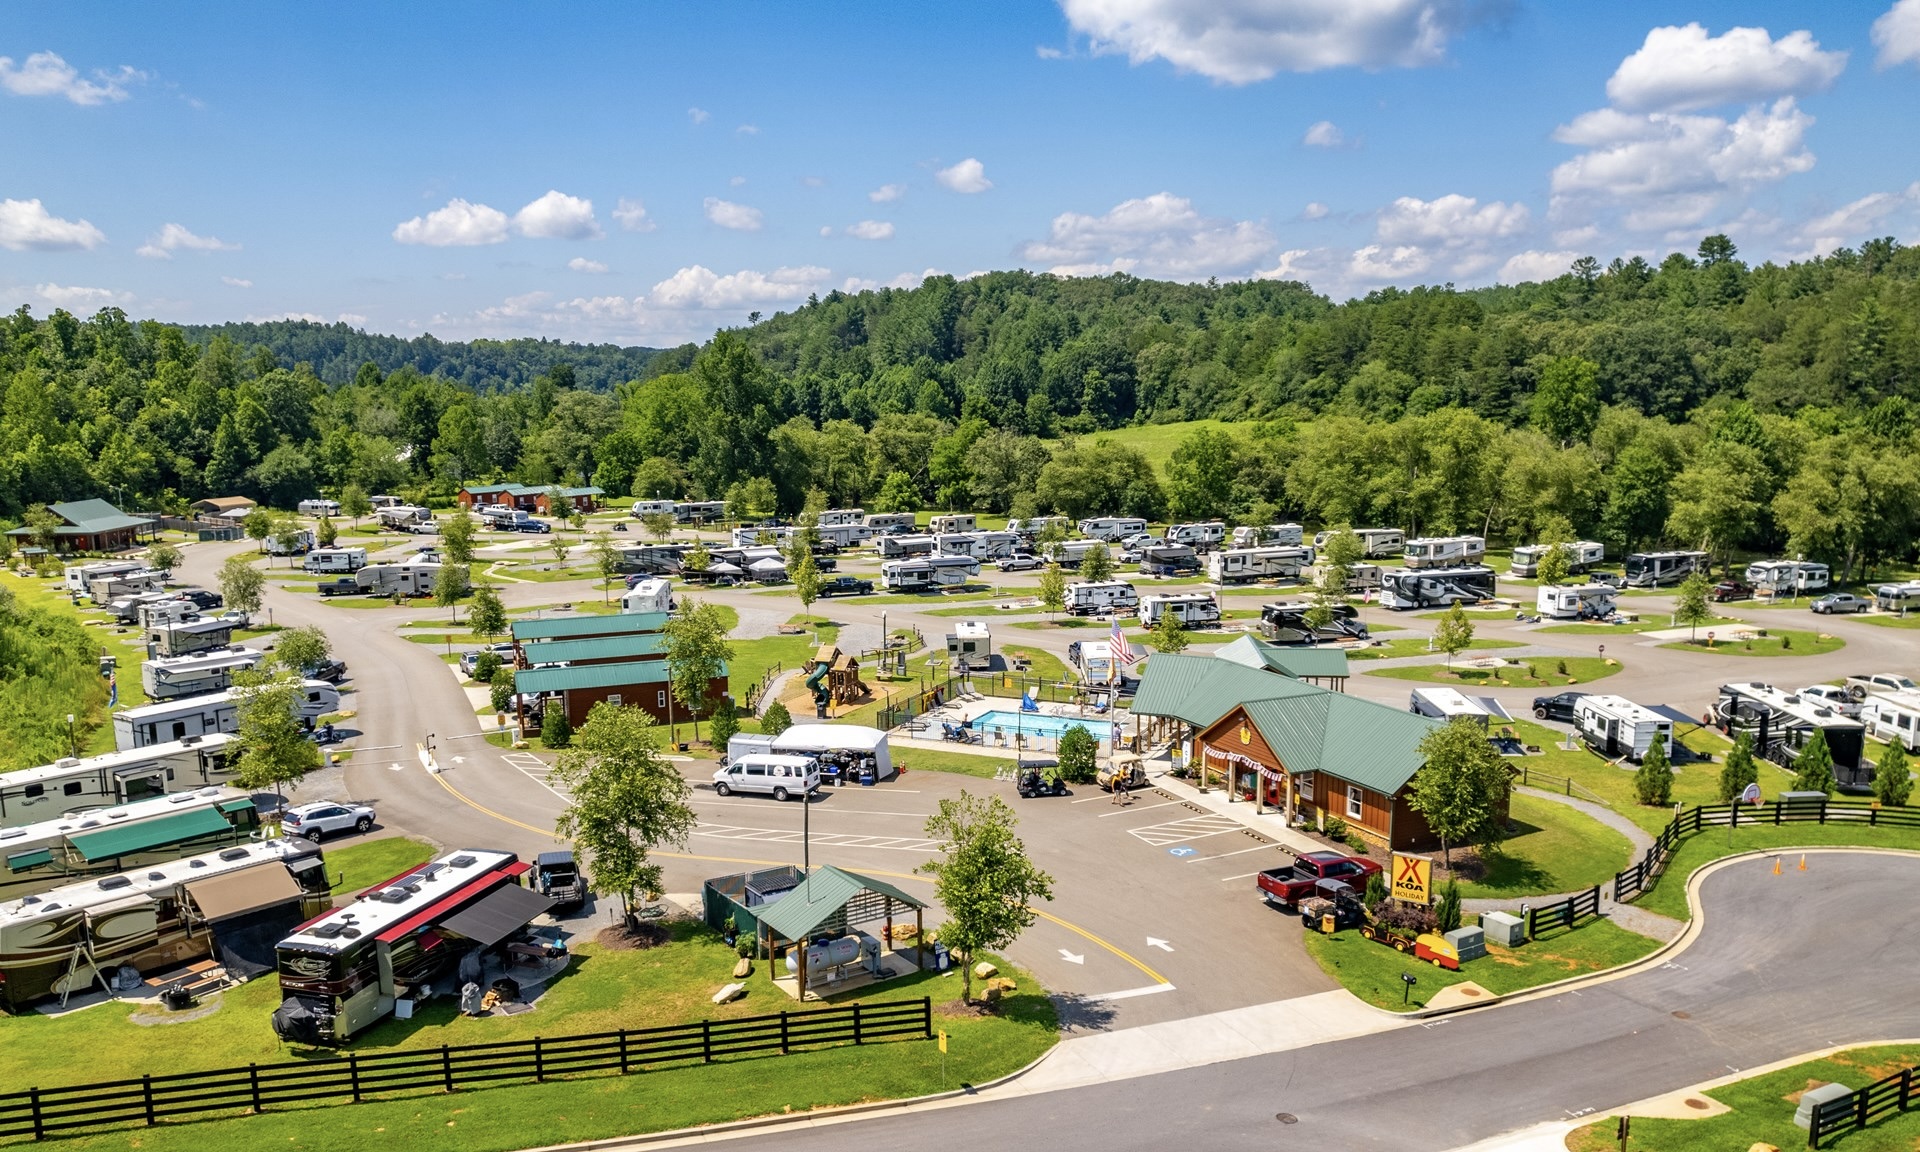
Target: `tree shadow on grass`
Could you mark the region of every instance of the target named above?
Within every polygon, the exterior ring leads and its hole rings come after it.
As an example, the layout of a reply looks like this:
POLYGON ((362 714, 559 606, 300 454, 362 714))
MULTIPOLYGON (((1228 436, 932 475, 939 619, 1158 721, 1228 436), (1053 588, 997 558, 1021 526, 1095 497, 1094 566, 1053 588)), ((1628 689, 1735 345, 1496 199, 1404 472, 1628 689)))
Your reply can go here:
MULTIPOLYGON (((1534 862, 1498 849, 1480 848, 1463 852, 1456 851, 1454 862, 1454 875, 1461 881, 1497 891, 1547 891, 1555 881, 1552 873, 1534 862)), ((1516 820, 1511 822, 1508 833, 1509 842, 1544 830, 1538 826, 1516 820)))

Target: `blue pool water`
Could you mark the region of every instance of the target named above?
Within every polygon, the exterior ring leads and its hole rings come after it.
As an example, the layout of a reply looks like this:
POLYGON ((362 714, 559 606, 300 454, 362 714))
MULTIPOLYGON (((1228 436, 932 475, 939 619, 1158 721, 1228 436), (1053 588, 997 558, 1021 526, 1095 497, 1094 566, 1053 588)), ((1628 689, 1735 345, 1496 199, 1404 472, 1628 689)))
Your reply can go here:
POLYGON ((1104 742, 1110 734, 1110 721, 1107 717, 1082 719, 1060 717, 1009 710, 994 710, 980 715, 971 722, 971 728, 976 731, 987 732, 1023 733, 1029 736, 1057 739, 1071 727, 1084 727, 1098 740, 1104 742))

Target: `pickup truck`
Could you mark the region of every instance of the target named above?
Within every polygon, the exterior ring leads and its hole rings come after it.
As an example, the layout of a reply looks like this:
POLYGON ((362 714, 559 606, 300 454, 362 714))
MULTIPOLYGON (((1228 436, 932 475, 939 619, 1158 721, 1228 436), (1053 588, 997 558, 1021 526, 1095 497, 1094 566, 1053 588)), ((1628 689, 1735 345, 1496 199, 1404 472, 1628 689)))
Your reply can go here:
POLYGON ((317 587, 319 594, 323 596, 346 595, 353 595, 362 591, 355 577, 351 576, 344 576, 318 582, 317 587))
POLYGON ((817 594, 823 598, 836 595, 860 595, 871 594, 874 590, 873 582, 850 576, 837 576, 822 581, 817 594))
POLYGON ((1894 673, 1876 673, 1848 676, 1844 685, 1850 695, 1856 700, 1864 701, 1868 695, 1873 694, 1920 691, 1920 686, 1906 676, 1894 673))
POLYGON ((1356 894, 1363 893, 1371 875, 1382 872, 1381 866, 1370 859, 1329 851, 1306 853, 1298 857, 1293 865, 1263 871, 1257 875, 1257 888, 1269 904, 1291 909, 1304 899, 1314 896, 1316 884, 1323 879, 1338 880, 1350 885, 1356 894))

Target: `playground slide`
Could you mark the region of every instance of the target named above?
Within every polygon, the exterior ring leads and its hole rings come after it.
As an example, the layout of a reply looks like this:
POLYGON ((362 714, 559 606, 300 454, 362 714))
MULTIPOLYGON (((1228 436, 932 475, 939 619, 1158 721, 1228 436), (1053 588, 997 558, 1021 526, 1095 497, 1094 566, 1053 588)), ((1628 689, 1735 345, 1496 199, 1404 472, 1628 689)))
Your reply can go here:
POLYGON ((831 670, 831 664, 826 661, 819 661, 813 671, 805 680, 805 686, 813 695, 817 702, 828 692, 823 683, 831 670))

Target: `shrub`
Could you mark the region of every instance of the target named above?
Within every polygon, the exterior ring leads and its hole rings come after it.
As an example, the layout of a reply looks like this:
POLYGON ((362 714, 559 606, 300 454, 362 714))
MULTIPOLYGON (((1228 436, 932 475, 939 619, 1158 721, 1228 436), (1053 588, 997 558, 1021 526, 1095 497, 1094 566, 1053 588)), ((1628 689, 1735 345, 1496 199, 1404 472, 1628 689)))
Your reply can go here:
POLYGON ((1877 766, 1873 782, 1875 798, 1885 807, 1904 807, 1907 803, 1912 789, 1912 781, 1908 767, 1905 747, 1897 736, 1877 766))
POLYGON ((500 657, 495 653, 489 651, 481 654, 475 661, 474 680, 485 683, 491 683, 502 664, 500 657))
POLYGON ((1083 783, 1094 780, 1096 775, 1097 741, 1087 729, 1076 725, 1068 729, 1060 738, 1058 754, 1060 777, 1070 783, 1083 783))
POLYGON ((712 747, 724 750, 733 735, 739 731, 738 715, 731 697, 722 697, 712 710, 710 721, 709 739, 712 747))
POLYGON ((767 707, 762 716, 760 726, 762 734, 769 736, 777 736, 792 726, 792 719, 788 710, 782 702, 776 701, 767 707))
POLYGON ((541 740, 544 747, 555 749, 568 747, 571 740, 571 726, 564 709, 559 701, 549 701, 543 715, 541 730, 541 740))
POLYGON ((1458 929, 1462 922, 1462 912, 1461 899, 1457 881, 1450 877, 1442 889, 1435 911, 1436 930, 1442 934, 1458 929))
POLYGON ((1435 914, 1431 908, 1395 900, 1386 900, 1375 913, 1375 923, 1401 934, 1414 935, 1433 931, 1435 927, 1435 914))
POLYGON ((1363 905, 1371 912, 1387 899, 1387 890, 1384 872, 1375 872, 1370 876, 1362 898, 1363 905))
POLYGON ((1635 776, 1636 793, 1640 803, 1651 806, 1665 806, 1671 802, 1672 784, 1672 772, 1663 741, 1656 740, 1650 747, 1635 776))
POLYGON ((1790 649, 1792 644, 1790 635, 1783 633, 1780 638, 1781 640, 1781 646, 1783 650, 1790 649))
POLYGON ((1336 816, 1330 816, 1325 819, 1323 833, 1328 839, 1344 843, 1348 834, 1348 826, 1345 820, 1336 816))
POLYGON ((1757 766, 1753 756, 1753 742, 1751 734, 1742 732, 1734 746, 1726 755, 1719 778, 1719 799, 1723 802, 1732 802, 1739 798, 1748 785, 1758 781, 1757 766))
POLYGON ((1568 675, 1568 666, 1565 659, 1559 659, 1556 663, 1556 674, 1563 677, 1568 675))
POLYGON ((501 665, 489 679, 491 703, 493 710, 497 713, 504 713, 510 707, 514 693, 514 671, 510 668, 501 665))

